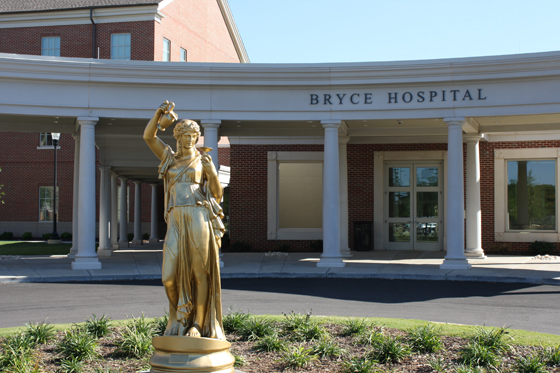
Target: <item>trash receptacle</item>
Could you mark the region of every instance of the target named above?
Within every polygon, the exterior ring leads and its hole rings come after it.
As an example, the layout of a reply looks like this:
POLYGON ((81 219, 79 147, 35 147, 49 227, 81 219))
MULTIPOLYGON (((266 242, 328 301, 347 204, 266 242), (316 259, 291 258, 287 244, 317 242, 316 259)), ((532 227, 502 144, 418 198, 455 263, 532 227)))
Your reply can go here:
POLYGON ((357 251, 371 251, 373 242, 372 231, 372 221, 358 221, 354 223, 354 249, 357 251))

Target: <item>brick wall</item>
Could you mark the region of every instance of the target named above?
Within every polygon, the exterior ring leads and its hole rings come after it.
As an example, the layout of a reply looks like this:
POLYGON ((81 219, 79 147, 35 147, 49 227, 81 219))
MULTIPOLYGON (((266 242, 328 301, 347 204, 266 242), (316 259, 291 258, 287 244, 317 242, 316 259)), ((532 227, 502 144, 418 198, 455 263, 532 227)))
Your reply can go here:
POLYGON ((171 41, 171 61, 180 61, 180 48, 187 49, 187 61, 194 62, 225 62, 238 63, 239 59, 216 0, 176 0, 161 10, 166 16, 161 22, 155 24, 154 56, 156 61, 163 61, 163 37, 171 41))

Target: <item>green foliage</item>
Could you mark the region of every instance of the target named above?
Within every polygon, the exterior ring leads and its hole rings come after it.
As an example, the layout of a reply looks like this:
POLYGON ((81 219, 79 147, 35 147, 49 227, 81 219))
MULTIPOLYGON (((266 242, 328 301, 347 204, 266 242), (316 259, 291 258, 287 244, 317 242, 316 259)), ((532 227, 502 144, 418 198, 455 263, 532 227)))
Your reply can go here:
POLYGON ((32 361, 31 357, 36 344, 35 340, 27 335, 22 333, 20 333, 7 337, 2 344, 3 353, 0 357, 0 365, 1 371, 10 372, 28 372, 23 368, 28 368, 32 366, 32 361))
POLYGON ((538 241, 534 241, 536 242, 531 243, 528 248, 529 254, 534 255, 549 255, 554 254, 555 250, 556 250, 555 246, 552 242, 538 241))
POLYGON ((436 357, 438 358, 433 357, 435 358, 430 359, 428 363, 429 366, 436 372, 442 373, 447 371, 447 364, 445 363, 445 359, 441 357, 436 357))
POLYGON ((475 367, 468 365, 464 365, 462 364, 455 367, 455 373, 484 373, 484 369, 476 366, 475 367))
POLYGON ((49 240, 51 236, 51 233, 45 233, 43 234, 42 235, 43 239, 45 240, 49 240))
POLYGON ((321 240, 310 241, 310 251, 315 252, 322 252, 323 250, 323 241, 321 240))
POLYGON ((409 356, 411 353, 410 347, 401 342, 400 338, 396 337, 386 337, 380 342, 375 344, 371 353, 371 357, 377 360, 381 363, 396 363, 401 361, 405 358, 409 356))
POLYGON ((31 240, 33 237, 32 232, 24 232, 22 236, 22 239, 25 240, 31 240))
POLYGON ((45 322, 33 324, 27 324, 26 327, 25 333, 30 339, 34 340, 36 344, 42 344, 46 343, 54 337, 55 333, 54 326, 50 324, 45 322))
POLYGON ((546 363, 543 360, 541 355, 536 353, 525 357, 521 356, 516 359, 514 370, 517 373, 546 373, 547 371, 545 367, 546 363))
POLYGON ((368 329, 358 336, 356 343, 362 345, 371 346, 376 345, 384 341, 383 328, 381 327, 372 327, 374 328, 368 329))
POLYGON ((80 360, 84 360, 91 359, 97 356, 96 348, 97 344, 96 340, 90 335, 82 331, 76 330, 70 330, 65 332, 63 339, 59 343, 56 348, 56 351, 62 355, 66 360, 73 358, 80 360))
POLYGON ((343 361, 343 368, 342 372, 347 373, 371 373, 379 371, 376 367, 377 361, 369 359, 365 357, 354 357, 349 360, 343 361))
POLYGON ((443 346, 441 339, 441 329, 432 324, 428 324, 414 329, 408 332, 408 340, 413 350, 424 353, 431 353, 439 351, 443 346))
POLYGON ((474 366, 493 367, 497 366, 499 362, 499 357, 494 351, 491 347, 475 342, 471 342, 459 352, 459 362, 466 365, 470 366, 474 366))
POLYGON ((372 325, 364 318, 349 318, 343 322, 343 329, 341 333, 342 336, 349 336, 364 333, 372 325))
POLYGON ((311 316, 311 311, 303 315, 301 314, 295 314, 292 310, 289 314, 283 313, 285 318, 281 325, 283 334, 289 337, 292 341, 301 341, 299 342, 317 340, 323 337, 326 337, 328 332, 315 320, 311 316))
POLYGON ((252 248, 252 246, 248 243, 240 241, 234 241, 230 246, 231 251, 234 252, 246 252, 251 250, 252 248))
POLYGON ((476 332, 475 336, 471 338, 472 342, 489 348, 490 351, 498 354, 506 352, 510 350, 510 345, 503 339, 510 333, 507 331, 508 327, 494 328, 485 328, 478 326, 475 327, 476 332))
POLYGON ((67 255, 72 244, 49 244, 45 242, 12 241, 0 241, 0 255, 67 255))
POLYGON ((282 351, 286 350, 286 342, 280 339, 277 333, 271 333, 273 334, 266 335, 257 341, 254 346, 255 350, 260 351, 270 352, 277 351, 282 351))
POLYGON ((60 234, 60 238, 63 240, 68 241, 72 240, 72 234, 68 232, 62 232, 64 233, 60 234))
POLYGON ((163 317, 156 318, 153 320, 152 325, 153 332, 155 336, 163 336, 165 331, 166 330, 169 318, 169 313, 166 311, 163 317))
POLYGON ((0 240, 3 240, 8 241, 13 240, 13 232, 6 232, 6 231, 1 234, 0 235, 0 240))
POLYGON ((234 312, 230 307, 229 313, 223 316, 223 325, 225 333, 239 333, 243 326, 250 318, 250 313, 245 313, 241 310, 234 312))
POLYGON ((275 333, 275 329, 272 321, 265 319, 260 319, 255 317, 251 317, 245 321, 241 328, 238 331, 239 336, 240 334, 241 339, 247 341, 251 341, 261 339, 265 336, 275 333))
POLYGON ((150 235, 149 233, 146 233, 142 234, 142 239, 145 240, 149 240, 150 236, 150 235))
POLYGON ((117 351, 124 356, 136 358, 140 359, 151 354, 153 350, 152 343, 152 333, 147 334, 135 328, 133 324, 125 324, 121 337, 117 342, 117 351))
POLYGON ((62 360, 60 363, 60 371, 64 373, 81 373, 83 369, 83 361, 75 357, 70 357, 70 358, 62 360))
POLYGON ((560 345, 559 345, 555 347, 546 347, 542 352, 542 357, 546 364, 550 366, 556 366, 560 365, 560 345))
POLYGON ((334 341, 330 338, 321 338, 312 348, 312 353, 322 358, 325 357, 338 357, 347 352, 342 348, 334 341))
POLYGON ((243 356, 233 353, 234 359, 235 357, 234 367, 240 367, 246 365, 247 363, 246 359, 243 356))
POLYGON ((312 350, 306 348, 302 344, 297 346, 293 346, 282 355, 281 361, 291 368, 302 368, 307 367, 310 363, 318 358, 318 356, 313 354, 312 350))
POLYGON ((127 235, 127 239, 129 242, 133 240, 134 238, 134 233, 128 233, 127 235))
POLYGON ((89 334, 96 338, 100 338, 108 334, 111 324, 111 318, 105 315, 99 318, 94 314, 92 319, 86 319, 85 324, 85 331, 89 334))

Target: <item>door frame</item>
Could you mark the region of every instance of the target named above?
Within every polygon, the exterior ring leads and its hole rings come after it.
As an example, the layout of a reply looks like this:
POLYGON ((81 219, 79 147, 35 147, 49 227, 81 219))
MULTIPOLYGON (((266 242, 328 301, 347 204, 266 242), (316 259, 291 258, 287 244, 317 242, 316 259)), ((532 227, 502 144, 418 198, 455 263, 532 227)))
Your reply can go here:
POLYGON ((443 208, 443 216, 439 216, 443 222, 440 233, 441 238, 443 241, 442 250, 446 252, 446 241, 447 233, 445 221, 447 214, 446 208, 447 182, 447 151, 441 150, 437 151, 374 151, 374 214, 373 218, 374 224, 374 250, 387 250, 386 243, 386 236, 388 233, 385 229, 385 182, 385 162, 394 161, 426 163, 433 162, 435 163, 442 162, 442 170, 443 192, 442 200, 443 208))

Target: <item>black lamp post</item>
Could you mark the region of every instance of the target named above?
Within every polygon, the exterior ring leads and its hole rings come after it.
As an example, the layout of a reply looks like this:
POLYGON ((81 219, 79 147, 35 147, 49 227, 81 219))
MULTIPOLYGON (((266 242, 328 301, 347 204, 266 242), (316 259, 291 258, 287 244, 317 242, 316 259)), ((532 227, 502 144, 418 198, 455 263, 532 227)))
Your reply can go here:
POLYGON ((61 133, 51 133, 54 150, 54 177, 53 200, 53 210, 54 214, 53 219, 53 231, 50 237, 50 240, 60 240, 59 236, 57 232, 57 148, 61 133))

